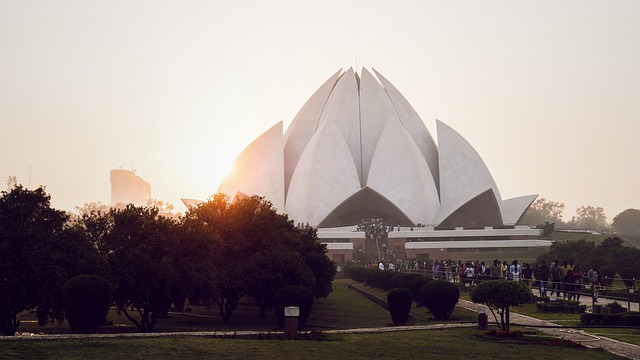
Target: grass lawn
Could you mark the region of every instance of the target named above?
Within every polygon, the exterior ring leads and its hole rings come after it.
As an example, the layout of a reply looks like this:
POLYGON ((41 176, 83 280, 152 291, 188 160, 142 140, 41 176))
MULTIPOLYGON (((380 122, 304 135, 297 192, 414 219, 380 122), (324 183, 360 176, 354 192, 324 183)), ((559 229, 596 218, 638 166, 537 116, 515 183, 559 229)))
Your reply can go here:
MULTIPOLYGON (((131 337, 75 340, 64 339, 48 340, 28 339, 0 340, 0 359, 42 358, 51 359, 111 359, 121 357, 129 359, 152 358, 162 359, 223 358, 355 358, 445 358, 463 357, 477 359, 508 359, 536 355, 536 359, 620 359, 605 351, 559 346, 554 340, 541 336, 526 336, 519 340, 483 336, 483 332, 474 328, 459 328, 455 329, 359 334, 329 335, 329 341, 258 340, 236 339, 225 339, 191 336, 167 336, 148 338, 131 337)), ((373 327, 385 327, 391 323, 390 314, 347 288, 354 281, 347 279, 337 279, 334 283, 334 290, 328 298, 316 301, 307 328, 319 330, 373 327)), ((230 331, 250 329, 267 332, 275 330, 275 316, 269 312, 266 319, 261 319, 255 305, 249 299, 232 315, 232 326, 223 326, 214 309, 194 306, 188 316, 176 314, 159 321, 156 331, 206 331, 221 330, 230 331)), ((514 307, 512 311, 554 320, 561 324, 572 325, 579 323, 579 314, 538 314, 534 305, 514 307)), ((588 332, 638 344, 640 330, 604 329, 592 329, 588 332)), ((52 334, 69 332, 67 323, 53 324, 41 327, 32 322, 21 324, 19 331, 52 334)), ((113 325, 101 327, 99 333, 136 332, 125 317, 114 313, 110 315, 113 325)), ((413 325, 436 324, 427 309, 413 307, 411 313, 415 316, 413 325)), ((449 322, 464 322, 477 320, 477 313, 457 307, 449 322)), ((386 293, 374 289, 366 288, 385 299, 386 293)), ((23 314, 23 320, 31 321, 33 315, 23 314)), ((467 295, 463 289, 461 295, 467 295)))
POLYGON ((635 248, 640 248, 640 235, 620 235, 620 237, 624 240, 626 244, 633 246, 637 247, 635 248))
POLYGON ((360 359, 383 358, 391 359, 426 358, 504 359, 529 358, 534 354, 536 359, 622 359, 614 355, 598 349, 581 349, 555 345, 551 346, 537 343, 543 341, 554 343, 552 339, 537 337, 525 337, 519 340, 487 337, 479 330, 472 328, 386 333, 331 335, 330 341, 249 340, 178 336, 154 338, 126 338, 79 340, 16 340, 0 342, 0 359, 36 358, 57 359, 112 359, 116 358, 137 359, 179 359, 224 358, 262 359, 270 358, 305 359, 313 358, 322 359, 360 359))
POLYGON ((636 329, 623 329, 601 328, 591 328, 583 330, 595 335, 607 337, 612 339, 633 344, 640 346, 640 328, 636 329))

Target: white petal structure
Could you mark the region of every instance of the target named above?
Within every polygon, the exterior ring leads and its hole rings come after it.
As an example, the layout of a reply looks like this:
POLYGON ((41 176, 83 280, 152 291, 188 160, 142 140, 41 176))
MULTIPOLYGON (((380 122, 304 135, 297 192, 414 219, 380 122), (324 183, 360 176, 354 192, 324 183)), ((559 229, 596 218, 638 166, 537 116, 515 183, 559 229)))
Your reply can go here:
POLYGON ((284 183, 283 130, 282 122, 279 122, 256 139, 241 153, 235 161, 232 171, 220 184, 218 191, 233 197, 240 195, 249 196, 255 194, 264 194, 272 203, 277 210, 284 211, 284 183))
POLYGON ((363 219, 382 218, 388 223, 409 226, 421 224, 445 227, 472 227, 514 225, 538 195, 523 196, 503 201, 491 174, 478 154, 464 138, 442 122, 437 121, 438 146, 416 112, 396 88, 380 74, 363 69, 360 76, 352 69, 336 72, 307 101, 283 135, 281 121, 248 146, 236 160, 233 173, 223 181, 218 190, 230 196, 258 194, 266 197, 278 209, 287 213, 295 221, 321 227, 335 227, 357 224, 363 219))

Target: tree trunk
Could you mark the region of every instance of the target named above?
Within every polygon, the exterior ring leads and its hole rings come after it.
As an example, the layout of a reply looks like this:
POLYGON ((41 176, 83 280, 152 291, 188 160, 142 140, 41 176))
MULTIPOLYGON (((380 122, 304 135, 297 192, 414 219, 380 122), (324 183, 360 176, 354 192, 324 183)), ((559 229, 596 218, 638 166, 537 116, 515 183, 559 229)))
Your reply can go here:
POLYGON ((0 330, 4 336, 14 336, 20 323, 17 319, 17 313, 9 311, 1 316, 0 323, 0 330))
POLYGON ((505 309, 506 315, 506 331, 508 335, 510 328, 510 311, 508 305, 505 309))

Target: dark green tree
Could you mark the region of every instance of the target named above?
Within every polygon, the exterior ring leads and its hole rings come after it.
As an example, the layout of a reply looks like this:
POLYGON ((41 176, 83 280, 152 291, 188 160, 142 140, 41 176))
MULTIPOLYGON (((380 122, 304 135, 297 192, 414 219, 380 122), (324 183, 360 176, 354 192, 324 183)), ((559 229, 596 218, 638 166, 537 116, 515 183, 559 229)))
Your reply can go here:
POLYGON ((172 301, 178 310, 183 310, 186 300, 193 304, 203 304, 210 307, 217 302, 217 277, 214 263, 221 261, 217 255, 217 249, 220 242, 219 236, 216 231, 211 232, 204 222, 191 216, 183 219, 180 225, 180 234, 177 238, 174 250, 174 264, 177 277, 179 281, 173 283, 171 290, 172 301))
POLYGON ((64 229, 64 225, 68 218, 64 212, 54 209, 50 206, 50 197, 42 187, 31 191, 18 184, 9 191, 3 191, 0 200, 0 331, 5 335, 14 335, 18 327, 17 315, 24 310, 35 309, 39 323, 43 324, 52 318, 62 320, 63 313, 61 308, 60 293, 62 286, 67 279, 66 267, 58 261, 62 257, 60 245, 60 236, 64 229))
POLYGON ((607 218, 602 207, 588 206, 582 206, 576 210, 576 215, 572 219, 569 224, 575 228, 584 229, 590 229, 600 231, 607 228, 607 218))
POLYGON ((613 228, 620 234, 629 235, 640 235, 640 209, 627 209, 615 216, 612 223, 613 228))
POLYGON ((232 203, 224 194, 216 194, 208 201, 189 211, 185 217, 185 224, 203 237, 215 242, 215 258, 211 262, 215 268, 215 274, 217 282, 217 303, 220 316, 225 324, 230 324, 231 315, 244 296, 253 296, 260 306, 261 315, 265 316, 266 310, 272 307, 273 297, 278 289, 286 285, 302 285, 313 289, 314 296, 319 297, 327 296, 331 289, 331 282, 336 269, 326 256, 326 247, 319 243, 314 229, 306 228, 296 228, 286 215, 278 214, 270 202, 259 196, 238 198, 232 203))
POLYGON ((510 307, 533 302, 533 295, 529 287, 524 283, 519 281, 501 280, 491 280, 485 281, 472 288, 471 293, 471 300, 475 303, 479 303, 487 305, 498 323, 497 317, 495 311, 500 315, 500 320, 499 324, 504 331, 509 332, 510 324, 510 307))
POLYGON ((136 326, 143 332, 153 331, 159 317, 167 313, 171 304, 170 290, 173 284, 178 281, 174 266, 173 250, 177 227, 174 221, 159 215, 156 208, 136 207, 130 204, 122 209, 112 209, 108 215, 112 221, 111 230, 104 238, 104 248, 109 268, 109 280, 115 285, 114 301, 120 311, 136 326), (138 316, 131 312, 132 308, 138 316))
POLYGON ((539 198, 531 205, 523 215, 521 220, 518 221, 518 223, 530 225, 542 225, 546 223, 554 223, 561 224, 565 205, 559 202, 550 201, 544 198, 539 198))
POLYGON ((332 286, 333 280, 336 274, 336 268, 335 263, 328 258, 327 253, 327 248, 326 244, 320 243, 318 239, 316 229, 309 226, 304 226, 299 228, 300 234, 298 238, 300 241, 300 246, 297 250, 302 256, 304 262, 309 268, 313 274, 314 280, 312 291, 316 299, 325 298, 329 295, 332 290, 332 286))

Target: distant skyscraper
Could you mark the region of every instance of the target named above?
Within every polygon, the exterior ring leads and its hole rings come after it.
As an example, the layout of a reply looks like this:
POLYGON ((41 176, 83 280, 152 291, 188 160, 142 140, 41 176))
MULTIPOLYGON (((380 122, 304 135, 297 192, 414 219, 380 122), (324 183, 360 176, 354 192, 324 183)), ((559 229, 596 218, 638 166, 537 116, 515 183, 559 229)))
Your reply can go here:
POLYGON ((136 206, 146 206, 148 201, 151 197, 151 187, 149 183, 145 181, 133 171, 117 169, 110 171, 111 193, 111 206, 116 206, 119 204, 132 204, 136 206))

